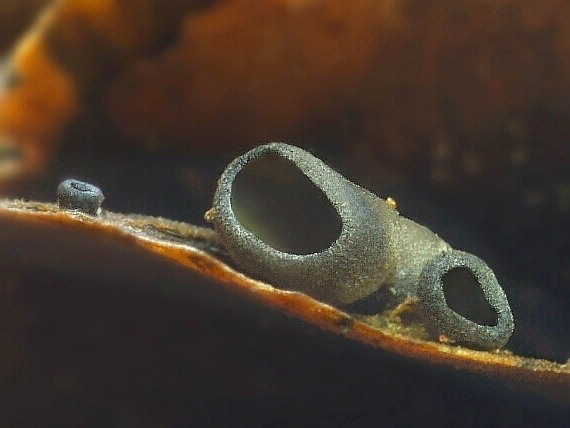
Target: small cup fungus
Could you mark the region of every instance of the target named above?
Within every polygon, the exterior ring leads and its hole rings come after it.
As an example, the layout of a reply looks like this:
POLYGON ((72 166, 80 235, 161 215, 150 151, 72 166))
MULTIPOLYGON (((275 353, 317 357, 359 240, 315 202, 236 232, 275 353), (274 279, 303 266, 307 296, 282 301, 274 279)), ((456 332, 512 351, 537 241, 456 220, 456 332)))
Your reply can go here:
POLYGON ((57 189, 57 201, 60 208, 80 211, 90 215, 96 215, 99 213, 104 197, 103 193, 97 186, 74 179, 67 179, 60 183, 57 189))
POLYGON ((384 287, 392 293, 396 304, 410 297, 418 297, 419 305, 441 334, 458 343, 485 349, 496 349, 506 344, 514 329, 513 317, 506 297, 489 266, 473 255, 455 250, 437 235, 425 227, 399 215, 394 205, 351 182, 317 158, 300 148, 282 143, 271 143, 257 147, 232 161, 220 177, 208 218, 213 224, 229 254, 237 265, 246 271, 282 287, 301 291, 331 304, 346 305, 364 299, 384 287), (455 269, 465 269, 473 274, 477 286, 481 290, 487 306, 496 316, 489 322, 468 319, 455 311, 447 302, 443 284, 448 273, 455 269))

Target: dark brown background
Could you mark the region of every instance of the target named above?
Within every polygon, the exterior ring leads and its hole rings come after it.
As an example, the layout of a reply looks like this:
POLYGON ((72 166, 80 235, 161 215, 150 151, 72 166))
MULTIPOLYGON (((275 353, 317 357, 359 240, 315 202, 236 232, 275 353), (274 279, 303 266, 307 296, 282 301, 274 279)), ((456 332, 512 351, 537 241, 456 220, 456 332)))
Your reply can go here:
MULTIPOLYGON (((315 103, 292 102, 264 117, 266 104, 255 97, 257 82, 273 83, 269 76, 276 68, 287 74, 287 54, 270 67, 257 70, 251 82, 229 66, 218 76, 210 74, 219 57, 233 65, 265 21, 279 35, 280 15, 270 9, 261 21, 249 17, 250 3, 212 11, 212 21, 229 23, 217 34, 207 20, 185 31, 182 39, 160 55, 142 59, 111 81, 105 96, 86 106, 83 116, 72 125, 54 163, 40 180, 20 190, 22 197, 53 201, 57 182, 70 176, 96 183, 104 190, 108 210, 158 215, 201 224, 220 172, 235 155, 265 140, 282 139, 303 146, 381 196, 394 196, 403 214, 430 227, 457 247, 480 255, 494 268, 510 299, 518 327, 508 348, 520 354, 564 361, 570 356, 569 322, 569 139, 567 99, 567 6, 560 1, 541 6, 532 2, 406 2, 398 19, 370 55, 365 74, 342 61, 328 68, 326 58, 334 58, 336 44, 316 39, 308 47, 326 46, 321 56, 310 56, 315 71, 307 84, 332 91, 306 98, 315 103), (250 29, 236 46, 219 44, 225 34, 232 35, 232 25, 250 29), (320 82, 328 73, 345 73, 339 92, 320 82), (146 150, 149 127, 159 150, 146 150), (201 49, 191 50, 198 34, 207 36, 201 49), (212 87, 231 96, 212 97, 212 87), (188 81, 188 69, 197 70, 188 81)), ((331 335, 229 293, 188 273, 135 252, 113 247, 106 251, 125 255, 117 265, 102 264, 89 252, 46 268, 7 251, 2 266, 0 348, 0 419, 17 425, 52 422, 100 426, 187 426, 191 424, 339 426, 418 425, 457 426, 562 426, 568 419, 568 407, 543 400, 539 395, 512 390, 495 380, 402 359, 331 335), (153 275, 137 275, 142 265, 153 275)), ((3 48, 25 24, 38 2, 20 1, 0 8, 3 48)), ((23 235, 10 249, 37 243, 48 252, 53 237, 23 235)), ((318 12, 294 27, 299 35, 318 24, 318 12)), ((342 40, 342 24, 329 30, 342 40)), ((347 44, 346 51, 358 50, 358 44, 347 44)), ((276 85, 275 94, 289 91, 276 85)), ((262 94, 271 101, 271 88, 262 94)))

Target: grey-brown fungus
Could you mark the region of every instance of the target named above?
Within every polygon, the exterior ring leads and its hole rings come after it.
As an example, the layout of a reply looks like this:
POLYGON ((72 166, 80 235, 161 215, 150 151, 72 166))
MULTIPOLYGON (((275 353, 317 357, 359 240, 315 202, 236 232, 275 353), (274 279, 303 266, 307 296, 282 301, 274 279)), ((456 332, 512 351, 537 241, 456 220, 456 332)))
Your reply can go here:
POLYGON ((491 269, 477 255, 455 250, 451 252, 443 254, 427 263, 420 277, 420 286, 417 291, 420 303, 426 313, 435 323, 440 332, 456 342, 483 349, 496 349, 505 345, 514 331, 514 319, 506 296, 491 269), (454 288, 464 297, 474 290, 479 291, 480 296, 472 295, 470 299, 459 299, 453 297, 454 288))
MULTIPOLYGON (((245 271, 282 287, 302 291, 331 304, 344 305, 356 302, 383 288, 392 296, 391 301, 396 304, 411 296, 416 296, 426 274, 426 266, 439 266, 436 261, 447 255, 457 254, 445 241, 425 227, 399 215, 394 205, 351 182, 317 158, 301 148, 281 143, 270 143, 253 149, 232 161, 221 175, 207 219, 212 222, 229 254, 237 265, 245 271)), ((473 329, 482 333, 469 338, 452 334, 447 324, 440 324, 438 316, 430 313, 438 328, 448 336, 462 343, 488 348, 506 343, 511 332, 500 340, 493 338, 481 339, 485 334, 494 335, 502 328, 506 315, 499 314, 500 326, 494 329, 473 329)), ((507 300, 502 292, 490 292, 489 303, 492 308, 510 313, 507 300)), ((483 271, 471 264, 467 267, 477 275, 483 271)))
POLYGON ((92 215, 96 215, 99 213, 104 197, 103 193, 97 186, 74 179, 67 179, 60 183, 57 189, 57 201, 60 208, 64 209, 77 210, 92 215))

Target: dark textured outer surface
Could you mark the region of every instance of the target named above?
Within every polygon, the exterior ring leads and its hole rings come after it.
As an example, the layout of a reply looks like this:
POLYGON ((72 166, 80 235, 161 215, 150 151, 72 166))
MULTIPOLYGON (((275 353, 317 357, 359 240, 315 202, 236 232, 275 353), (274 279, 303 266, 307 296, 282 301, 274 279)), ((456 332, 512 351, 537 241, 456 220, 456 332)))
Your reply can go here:
MULTIPOLYGON (((391 224, 391 238, 396 249, 394 256, 395 274, 392 284, 398 301, 402 301, 405 297, 417 295, 417 288, 421 286, 420 276, 426 264, 437 257, 452 250, 451 246, 428 228, 402 216, 396 210, 391 210, 382 216, 384 222, 391 224)), ((378 204, 386 205, 382 199, 377 198, 378 204)))
MULTIPOLYGON (((476 256, 460 251, 452 250, 448 244, 427 228, 401 216, 381 199, 351 183, 320 160, 301 148, 281 143, 271 143, 256 148, 235 159, 226 169, 220 178, 214 199, 212 220, 232 258, 242 269, 279 286, 306 292, 332 304, 346 304, 367 297, 383 286, 389 286, 398 303, 408 296, 418 296, 426 313, 434 320, 438 330, 453 340, 468 346, 492 350, 504 347, 514 330, 513 316, 505 294, 490 268, 476 256), (235 215, 232 206, 232 189, 235 178, 251 161, 268 154, 274 154, 289 160, 324 193, 342 219, 342 230, 337 240, 321 252, 305 255, 286 253, 270 246, 241 224, 235 215), (475 275, 489 304, 498 315, 497 326, 480 325, 459 315, 447 305, 442 286, 443 276, 455 267, 465 267, 475 275)), ((384 308, 379 306, 376 312, 381 312, 384 308)))
POLYGON ((370 192, 352 183, 310 153, 297 147, 281 143, 273 143, 257 147, 231 162, 220 178, 213 205, 215 212, 213 222, 223 241, 235 262, 248 272, 285 287, 301 290, 334 304, 346 304, 368 296, 383 286, 389 286, 398 301, 415 294, 423 268, 432 258, 451 250, 450 246, 427 228, 401 216, 384 201, 370 192), (332 245, 319 253, 300 255, 281 252, 263 242, 239 223, 232 209, 232 184, 237 174, 251 161, 268 153, 277 154, 289 160, 324 193, 341 218, 343 226, 341 234, 332 245))
POLYGON ((385 205, 379 207, 371 193, 353 184, 311 154, 297 147, 280 143, 272 143, 258 147, 235 159, 226 169, 219 180, 213 203, 214 212, 213 223, 229 253, 240 267, 255 276, 266 279, 287 288, 300 290, 334 304, 350 303, 371 294, 384 284, 391 282, 395 267, 393 262, 395 249, 392 245, 390 225, 382 220, 382 211, 386 212, 390 209, 385 205), (238 222, 232 209, 232 184, 235 177, 248 162, 267 153, 273 153, 291 161, 324 193, 342 219, 342 230, 336 241, 329 247, 318 253, 299 255, 278 251, 262 241, 238 222))
POLYGON ((72 179, 62 181, 57 189, 57 201, 61 208, 68 209, 76 209, 91 215, 96 215, 99 211, 104 198, 103 192, 95 185, 72 179))
POLYGON ((442 333, 461 344, 465 344, 472 347, 491 350, 503 347, 509 341, 514 329, 514 319, 509 303, 492 270, 479 258, 471 254, 455 250, 435 259, 425 267, 420 279, 421 285, 418 289, 418 296, 423 309, 432 319, 442 333), (443 289, 443 275, 455 268, 465 268, 472 272, 480 286, 485 299, 497 314, 497 324, 493 326, 482 325, 465 318, 454 311, 447 305, 443 289))

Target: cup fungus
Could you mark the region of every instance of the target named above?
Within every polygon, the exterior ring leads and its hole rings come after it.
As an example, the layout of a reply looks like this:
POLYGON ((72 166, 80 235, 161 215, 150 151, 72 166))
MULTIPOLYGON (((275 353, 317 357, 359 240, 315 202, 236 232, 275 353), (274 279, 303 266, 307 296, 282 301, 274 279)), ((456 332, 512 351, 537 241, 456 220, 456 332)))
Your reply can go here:
POLYGON ((92 184, 73 179, 67 179, 60 183, 57 189, 57 200, 60 208, 80 211, 90 215, 97 215, 104 199, 104 196, 101 190, 96 186, 92 184))
MULTIPOLYGON (((427 263, 422 273, 417 291, 420 303, 428 317, 434 320, 442 333, 456 341, 476 348, 495 349, 504 346, 512 334, 514 327, 514 320, 505 294, 498 282, 492 270, 476 255, 456 250, 443 254, 427 263), (470 319, 462 315, 460 309, 453 307, 452 302, 445 291, 446 275, 460 272, 465 269, 470 273, 482 292, 484 300, 494 312, 494 316, 490 318, 484 309, 472 313, 470 319)), ((457 282, 470 280, 470 275, 465 278, 455 278, 457 282)), ((450 284, 459 288, 460 284, 450 284)))
POLYGON ((497 349, 507 342, 514 329, 513 317, 506 297, 492 272, 485 263, 473 255, 455 250, 437 235, 425 227, 399 215, 393 205, 351 182, 317 158, 300 148, 282 143, 271 143, 257 147, 232 161, 221 176, 207 219, 212 222, 230 256, 240 268, 279 286, 304 292, 316 298, 335 305, 346 305, 367 297, 384 287, 391 295, 391 304, 398 304, 410 297, 417 298, 422 309, 440 332, 458 343, 485 349, 497 349), (466 269, 472 273, 488 307, 496 314, 487 326, 465 318, 448 305, 443 286, 446 275, 455 268, 466 269))

